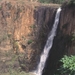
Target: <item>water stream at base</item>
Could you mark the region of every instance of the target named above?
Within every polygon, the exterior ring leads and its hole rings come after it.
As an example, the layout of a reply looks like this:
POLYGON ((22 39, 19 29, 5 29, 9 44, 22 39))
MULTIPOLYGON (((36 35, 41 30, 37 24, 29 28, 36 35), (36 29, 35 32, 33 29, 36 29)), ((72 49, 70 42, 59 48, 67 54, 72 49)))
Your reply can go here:
POLYGON ((42 72, 45 66, 45 63, 47 59, 48 55, 49 52, 53 44, 53 40, 56 35, 56 31, 58 26, 59 20, 61 9, 62 8, 58 8, 56 14, 55 19, 51 32, 50 32, 45 46, 42 54, 41 53, 40 61, 36 70, 35 72, 34 70, 35 75, 42 75, 42 72))

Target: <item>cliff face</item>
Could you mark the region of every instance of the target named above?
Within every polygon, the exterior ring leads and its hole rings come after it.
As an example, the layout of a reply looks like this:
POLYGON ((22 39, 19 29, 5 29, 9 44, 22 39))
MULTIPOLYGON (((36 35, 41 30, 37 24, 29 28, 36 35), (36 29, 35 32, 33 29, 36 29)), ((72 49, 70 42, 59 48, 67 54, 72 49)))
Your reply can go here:
MULTIPOLYGON (((41 52, 42 52, 48 37, 48 35, 52 28, 54 21, 56 11, 59 6, 57 5, 44 5, 37 3, 32 3, 19 1, 21 2, 13 1, 3 1, 5 2, 1 2, 0 7, 0 51, 6 52, 7 51, 12 51, 17 54, 23 53, 23 55, 22 57, 18 57, 18 60, 22 69, 26 71, 30 71, 36 69, 37 65, 39 61, 41 52)), ((52 75, 56 70, 59 66, 61 64, 57 62, 62 58, 64 54, 71 55, 71 54, 75 54, 75 35, 75 16, 75 6, 64 6, 66 7, 62 7, 62 9, 60 17, 59 25, 57 30, 57 34, 55 38, 54 37, 54 42, 49 54, 49 56, 46 63, 45 69, 43 71, 43 75, 52 75)))
POLYGON ((3 1, 5 2, 1 2, 0 7, 0 51, 7 52, 11 51, 12 53, 12 51, 17 54, 23 53, 21 57, 18 57, 18 60, 23 70, 28 71, 35 69, 39 61, 41 52, 43 51, 44 46, 47 39, 48 34, 52 28, 53 23, 54 21, 56 10, 58 7, 58 5, 50 5, 50 6, 48 5, 44 6, 46 5, 41 5, 38 3, 32 3, 26 2, 22 1, 24 2, 10 1, 3 1))
POLYGON ((62 9, 60 17, 59 25, 57 30, 57 34, 54 40, 54 42, 51 50, 49 54, 49 56, 47 60, 45 68, 43 72, 43 75, 47 75, 45 74, 50 75, 54 75, 54 72, 55 74, 57 67, 58 69, 61 63, 59 63, 59 61, 63 56, 64 55, 75 55, 75 36, 74 38, 75 34, 75 6, 74 5, 72 6, 67 5, 64 7, 62 7, 62 9))

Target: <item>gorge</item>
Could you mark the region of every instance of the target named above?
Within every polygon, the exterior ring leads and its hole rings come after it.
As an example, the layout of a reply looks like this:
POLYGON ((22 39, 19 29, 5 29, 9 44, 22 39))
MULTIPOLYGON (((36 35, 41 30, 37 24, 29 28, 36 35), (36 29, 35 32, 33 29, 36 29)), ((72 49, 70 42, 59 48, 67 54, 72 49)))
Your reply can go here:
POLYGON ((61 8, 58 8, 57 12, 56 13, 55 19, 52 30, 51 30, 49 34, 48 39, 45 46, 42 54, 41 53, 40 61, 37 68, 35 72, 36 75, 42 75, 42 72, 45 66, 46 61, 48 56, 48 54, 53 44, 53 40, 56 35, 56 31, 59 21, 60 14, 61 10, 61 8))
MULTIPOLYGON (((6 53, 6 52, 11 51, 9 52, 14 51, 14 53, 22 53, 23 56, 18 59, 20 66, 23 70, 27 72, 32 71, 36 69, 38 64, 40 61, 40 56, 43 51, 45 45, 49 34, 53 27, 53 25, 57 9, 61 6, 56 4, 44 5, 39 3, 35 3, 23 2, 12 1, 8 0, 10 1, 4 1, 0 3, 0 52, 2 52, 2 51, 6 53)), ((75 35, 75 5, 68 5, 66 4, 60 7, 63 9, 61 10, 60 19, 58 25, 57 31, 55 32, 58 34, 54 37, 53 44, 50 50, 51 51, 47 53, 49 54, 47 61, 43 70, 43 75, 53 75, 56 71, 57 67, 58 69, 60 65, 59 61, 63 56, 64 55, 74 55, 75 53, 75 40, 73 35, 75 35)), ((2 58, 3 54, 0 59, 1 62, 0 63, 6 66, 7 69, 7 64, 5 64, 4 60, 8 62, 9 60, 10 59, 5 59, 5 57, 2 58), (4 64, 2 63, 3 61, 4 63, 4 64)), ((1 70, 3 67, 4 66, 0 65, 1 70)), ((12 53, 11 52, 9 57, 10 57, 12 53)), ((14 64, 13 66, 15 66, 14 64)), ((1 55, 2 53, 0 54, 1 55)))

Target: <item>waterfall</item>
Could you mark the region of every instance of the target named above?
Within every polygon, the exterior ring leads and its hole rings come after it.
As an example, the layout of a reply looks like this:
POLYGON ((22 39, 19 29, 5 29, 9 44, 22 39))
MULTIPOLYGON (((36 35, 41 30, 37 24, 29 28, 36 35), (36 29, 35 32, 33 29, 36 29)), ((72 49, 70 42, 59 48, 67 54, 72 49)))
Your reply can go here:
POLYGON ((48 54, 52 46, 54 37, 56 36, 56 30, 58 26, 59 20, 61 9, 62 8, 58 8, 56 14, 55 19, 52 30, 51 31, 49 34, 48 39, 44 48, 44 50, 42 54, 41 53, 40 61, 37 68, 35 72, 36 75, 42 75, 42 72, 44 68, 46 60, 48 56, 48 54))

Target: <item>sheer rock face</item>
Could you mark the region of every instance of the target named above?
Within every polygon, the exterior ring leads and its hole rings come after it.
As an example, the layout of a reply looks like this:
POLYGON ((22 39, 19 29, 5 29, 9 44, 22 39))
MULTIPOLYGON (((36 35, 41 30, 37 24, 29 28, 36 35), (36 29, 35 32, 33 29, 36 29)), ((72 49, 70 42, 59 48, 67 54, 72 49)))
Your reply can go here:
POLYGON ((9 1, 3 1, 5 2, 1 2, 0 7, 0 51, 8 51, 13 50, 15 54, 16 53, 20 53, 20 52, 24 54, 24 56, 19 58, 20 65, 24 70, 29 71, 35 69, 39 61, 41 52, 43 51, 44 46, 47 39, 48 34, 52 28, 53 23, 54 21, 56 10, 58 6, 41 5, 37 3, 36 4, 34 3, 23 2, 19 3, 21 2, 9 1), (23 65, 21 64, 25 64, 25 66, 23 65))
POLYGON ((61 63, 59 63, 59 61, 63 56, 64 55, 75 55, 75 36, 74 38, 75 34, 75 6, 74 5, 72 6, 65 5, 67 6, 63 7, 62 8, 62 9, 60 17, 59 25, 57 30, 57 34, 54 40, 54 42, 51 50, 49 54, 49 56, 46 63, 45 69, 43 71, 43 75, 54 75, 56 73, 56 69, 59 68, 59 67, 61 63))
MULTIPOLYGON (((41 53, 42 52, 48 37, 48 35, 52 28, 55 16, 56 11, 58 7, 58 5, 42 5, 38 3, 19 2, 12 1, 3 1, 5 2, 1 2, 0 7, 0 51, 8 51, 13 50, 15 54, 16 53, 23 53, 24 55, 23 57, 19 58, 20 66, 26 71, 30 71, 36 69, 37 65, 39 62, 40 57, 41 53), (23 65, 21 64, 25 64, 25 66, 23 65)), ((71 55, 71 54, 75 54, 75 6, 64 6, 66 7, 62 7, 62 9, 60 17, 59 25, 57 30, 57 34, 54 40, 54 42, 51 50, 50 51, 49 56, 46 63, 45 69, 43 71, 43 75, 52 75, 56 70, 59 66, 61 64, 57 62, 62 58, 64 54, 71 55)))

